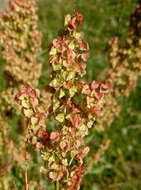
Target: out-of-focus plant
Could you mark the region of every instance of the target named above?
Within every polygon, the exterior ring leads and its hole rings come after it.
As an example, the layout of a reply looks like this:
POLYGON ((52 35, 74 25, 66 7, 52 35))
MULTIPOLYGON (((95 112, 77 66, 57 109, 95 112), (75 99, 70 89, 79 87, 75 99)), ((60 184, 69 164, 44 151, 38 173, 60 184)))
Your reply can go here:
POLYGON ((6 13, 4 12, 0 14, 0 21, 1 25, 0 34, 0 44, 2 57, 5 62, 4 72, 6 81, 6 88, 1 94, 1 100, 5 101, 7 105, 7 109, 13 106, 15 93, 19 84, 29 84, 33 86, 37 86, 41 71, 41 64, 38 59, 37 55, 41 50, 41 32, 38 31, 37 26, 37 22, 38 18, 36 13, 37 9, 36 4, 34 0, 10 0, 8 8, 6 13))
POLYGON ((128 97, 130 93, 136 86, 136 82, 138 78, 138 77, 141 73, 141 50, 140 52, 141 46, 141 31, 140 33, 141 27, 140 23, 141 17, 141 2, 139 1, 136 8, 135 12, 131 15, 130 23, 128 31, 128 35, 125 43, 122 48, 118 44, 118 37, 115 37, 109 40, 109 50, 108 54, 111 67, 108 72, 107 78, 106 79, 107 81, 110 85, 110 93, 107 94, 105 98, 106 99, 105 104, 105 108, 101 114, 97 122, 97 130, 103 130, 110 126, 112 122, 115 118, 120 112, 120 106, 118 102, 118 98, 122 96, 124 96, 128 97))
MULTIPOLYGON (((0 92, 0 123, 1 127, 0 134, 1 148, 4 147, 2 154, 4 155, 4 151, 6 156, 2 156, 0 162, 4 165, 0 168, 6 167, 6 165, 14 165, 17 161, 19 167, 24 165, 20 163, 26 162, 24 153, 23 149, 25 145, 25 138, 20 133, 18 137, 20 144, 20 150, 16 149, 16 146, 13 141, 9 139, 11 133, 12 127, 7 122, 8 118, 17 112, 18 114, 18 110, 14 101, 15 94, 19 85, 21 84, 29 84, 33 86, 37 86, 41 71, 41 64, 36 55, 41 52, 41 32, 38 31, 37 26, 38 17, 36 13, 37 9, 36 4, 34 0, 10 0, 8 5, 7 11, 0 14, 0 22, 1 26, 0 31, 0 42, 1 54, 3 59, 5 63, 4 68, 4 74, 6 82, 6 86, 4 90, 0 92)), ((4 189, 8 188, 12 188, 8 181, 8 175, 4 179, 4 174, 1 180, 4 183, 1 188, 4 189)), ((24 120, 21 116, 20 121, 19 125, 18 123, 16 124, 21 126, 19 127, 25 129, 24 120)))
POLYGON ((37 86, 41 70, 41 64, 37 59, 37 55, 41 50, 40 46, 41 44, 41 34, 42 33, 37 30, 37 20, 38 18, 36 14, 37 8, 35 1, 31 0, 14 0, 9 2, 9 6, 6 13, 1 13, 0 18, 1 24, 0 41, 2 56, 6 63, 5 66, 5 71, 7 75, 11 77, 14 81, 9 81, 10 85, 15 82, 20 83, 20 82, 29 84, 33 86, 37 86))
MULTIPOLYGON (((141 44, 141 31, 140 33, 141 27, 140 23, 141 17, 141 2, 139 1, 133 14, 131 15, 129 28, 128 31, 128 35, 126 39, 125 44, 121 47, 119 46, 118 41, 118 37, 114 37, 109 40, 109 46, 108 57, 110 64, 110 69, 106 72, 108 72, 105 80, 106 80, 109 85, 110 86, 109 91, 110 92, 105 95, 105 106, 103 110, 101 111, 99 116, 95 127, 97 131, 101 131, 102 133, 109 128, 114 120, 119 114, 121 110, 120 106, 119 101, 118 101, 120 97, 124 96, 128 97, 130 93, 134 88, 135 90, 137 80, 139 75, 141 74, 141 50, 140 52, 141 44)), ((96 154, 95 151, 93 157, 91 154, 90 162, 88 168, 88 169, 92 169, 93 164, 101 160, 101 157, 104 152, 102 147, 103 147, 103 143, 102 143, 99 148, 96 154)), ((109 140, 108 140, 105 147, 105 152, 108 148, 109 143, 109 140)))

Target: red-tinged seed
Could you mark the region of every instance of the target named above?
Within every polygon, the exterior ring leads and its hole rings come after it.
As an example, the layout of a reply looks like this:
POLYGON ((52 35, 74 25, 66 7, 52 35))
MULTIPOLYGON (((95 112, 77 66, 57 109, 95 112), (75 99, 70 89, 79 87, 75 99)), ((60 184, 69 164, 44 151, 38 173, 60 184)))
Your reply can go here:
POLYGON ((99 82, 93 81, 91 84, 91 89, 93 90, 98 88, 99 86, 99 82))

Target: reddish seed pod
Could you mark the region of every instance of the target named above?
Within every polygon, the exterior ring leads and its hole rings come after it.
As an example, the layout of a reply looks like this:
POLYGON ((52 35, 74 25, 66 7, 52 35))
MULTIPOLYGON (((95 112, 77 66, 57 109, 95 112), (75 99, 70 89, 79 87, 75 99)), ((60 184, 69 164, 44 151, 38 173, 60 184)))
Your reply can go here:
POLYGON ((49 101, 46 100, 47 103, 41 104, 40 95, 37 90, 28 86, 21 86, 20 91, 21 95, 24 100, 20 101, 20 96, 17 96, 16 100, 22 107, 26 106, 27 107, 24 114, 28 121, 29 140, 35 147, 41 151, 43 160, 46 160, 46 166, 43 170, 52 182, 59 181, 60 188, 70 189, 75 190, 79 189, 81 180, 84 173, 84 159, 89 151, 88 147, 84 145, 84 137, 88 134, 88 130, 93 124, 99 114, 102 104, 102 97, 104 96, 103 92, 100 92, 101 87, 101 83, 94 81, 91 83, 80 80, 86 73, 86 62, 89 55, 88 51, 89 47, 87 42, 84 41, 81 32, 77 32, 77 26, 82 24, 83 16, 77 12, 74 16, 66 15, 65 19, 64 28, 62 33, 60 39, 54 39, 48 50, 50 55, 49 63, 52 69, 52 74, 51 72, 48 91, 51 95, 49 101), (54 118, 55 122, 53 124, 57 129, 52 132, 48 132, 48 128, 45 121, 48 115, 54 118), (73 161, 72 160, 77 160, 77 167, 73 161), (29 101, 29 105, 25 105, 25 101, 29 101))

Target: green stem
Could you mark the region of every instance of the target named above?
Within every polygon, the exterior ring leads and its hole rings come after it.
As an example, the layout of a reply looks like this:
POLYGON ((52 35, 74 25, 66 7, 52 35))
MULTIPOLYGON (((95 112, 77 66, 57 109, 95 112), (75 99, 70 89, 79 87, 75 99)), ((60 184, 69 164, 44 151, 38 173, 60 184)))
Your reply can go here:
POLYGON ((59 190, 59 181, 56 181, 56 190, 59 190))

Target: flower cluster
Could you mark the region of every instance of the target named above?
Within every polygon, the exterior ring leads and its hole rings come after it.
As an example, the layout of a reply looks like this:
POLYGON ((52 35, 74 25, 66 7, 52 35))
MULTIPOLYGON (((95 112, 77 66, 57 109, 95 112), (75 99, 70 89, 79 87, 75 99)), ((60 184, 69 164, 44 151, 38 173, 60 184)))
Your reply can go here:
POLYGON ((50 76, 50 81, 48 87, 50 94, 49 98, 51 102, 49 104, 41 103, 38 91, 28 86, 21 86, 20 91, 16 96, 16 101, 21 107, 22 112, 27 119, 28 138, 35 147, 41 151, 42 158, 46 162, 46 166, 41 168, 41 172, 47 175, 52 182, 58 182, 62 190, 75 190, 79 189, 81 180, 85 170, 85 164, 84 159, 89 151, 89 147, 85 146, 84 138, 88 133, 88 129, 92 127, 97 118, 104 103, 104 95, 108 90, 108 86, 109 85, 94 81, 91 83, 80 80, 80 77, 84 76, 86 67, 86 62, 88 58, 88 44, 83 39, 83 33, 77 31, 77 25, 81 25, 84 17, 78 12, 72 16, 68 14, 65 17, 64 28, 59 31, 60 40, 54 38, 52 44, 48 47, 50 56, 49 63, 52 69, 52 72, 50 76), (56 124, 52 130, 53 131, 48 131, 48 126, 46 130, 46 117, 50 117, 54 119, 56 124))
POLYGON ((40 50, 41 40, 41 34, 37 29, 37 20, 38 18, 36 14, 37 7, 36 6, 35 1, 31 0, 13 0, 9 2, 9 6, 6 13, 1 13, 0 17, 1 27, 2 27, 0 31, 0 42, 2 54, 2 56, 6 63, 5 68, 6 73, 11 76, 13 81, 17 81, 18 83, 22 81, 22 83, 27 83, 33 86, 37 85, 41 70, 41 65, 38 61, 36 55, 41 49, 40 50))

